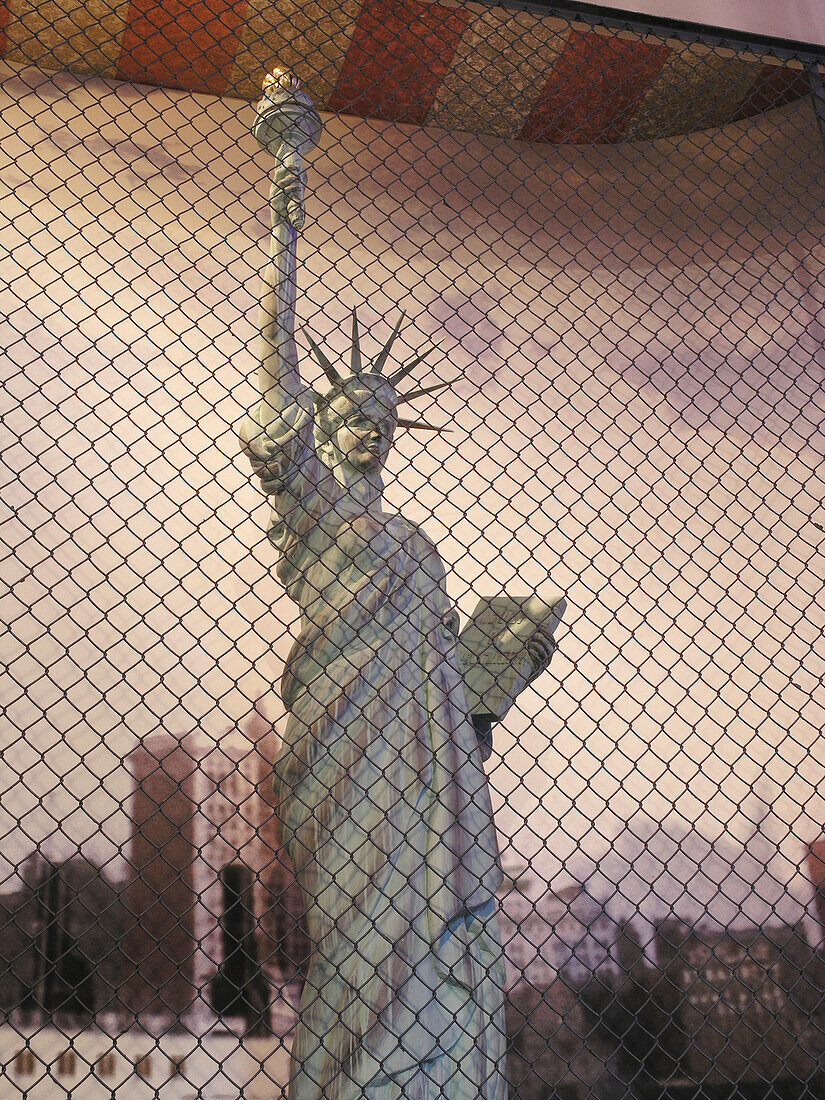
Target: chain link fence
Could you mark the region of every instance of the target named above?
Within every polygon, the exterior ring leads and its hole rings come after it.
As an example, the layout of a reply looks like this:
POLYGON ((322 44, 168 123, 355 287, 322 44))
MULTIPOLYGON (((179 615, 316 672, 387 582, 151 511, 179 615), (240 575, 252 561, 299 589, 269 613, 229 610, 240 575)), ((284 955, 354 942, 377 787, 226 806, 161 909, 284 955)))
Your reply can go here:
MULTIPOLYGON (((8 1, 2 8, 3 427, 0 832, 0 1096, 257 1100, 289 1099, 514 1097, 520 1100, 810 1098, 825 1096, 823 621, 823 57, 800 47, 562 7, 347 0, 67 0, 60 4, 8 1), (337 420, 316 447, 293 415, 288 445, 268 417, 255 459, 275 520, 236 436, 260 396, 255 368, 274 360, 259 332, 285 319, 267 299, 272 157, 251 136, 263 76, 279 64, 296 74, 323 115, 319 146, 306 150, 306 222, 297 234, 297 337, 301 379, 317 390, 353 367, 353 309, 363 361, 374 364, 396 328, 383 376, 411 367, 400 389, 417 391, 385 465, 383 511, 336 474, 337 420), (500 677, 531 656, 504 718, 470 684, 473 657, 494 635, 476 609, 505 592, 527 623, 566 595, 553 642, 507 650, 500 677), (287 493, 314 519, 313 535, 282 502, 287 493), (457 663, 451 608, 460 612, 464 665, 457 663), (275 444, 309 477, 300 492, 275 444), (483 1052, 488 1068, 477 1080, 465 1068, 483 1052), (317 671, 294 684, 308 656, 317 671)), ((364 432, 347 411, 340 431, 364 432)))

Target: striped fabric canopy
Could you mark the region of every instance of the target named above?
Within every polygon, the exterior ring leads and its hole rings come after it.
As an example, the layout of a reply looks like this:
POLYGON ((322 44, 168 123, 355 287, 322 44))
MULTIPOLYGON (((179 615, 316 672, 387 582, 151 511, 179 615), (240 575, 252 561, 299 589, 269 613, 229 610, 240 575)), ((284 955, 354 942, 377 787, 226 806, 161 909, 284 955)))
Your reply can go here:
POLYGON ((131 0, 0 0, 0 48, 7 61, 213 94, 257 99, 264 73, 278 63, 296 71, 322 110, 544 142, 581 144, 658 137, 721 125, 808 93, 804 72, 696 45, 591 26, 528 12, 401 0, 131 0))

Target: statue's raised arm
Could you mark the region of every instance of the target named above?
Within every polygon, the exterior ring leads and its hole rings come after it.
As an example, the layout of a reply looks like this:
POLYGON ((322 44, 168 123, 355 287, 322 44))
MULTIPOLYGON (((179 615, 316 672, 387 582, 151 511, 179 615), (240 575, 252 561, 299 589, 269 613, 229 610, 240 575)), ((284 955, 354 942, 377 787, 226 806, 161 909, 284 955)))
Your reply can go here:
POLYGON ((304 200, 306 173, 302 159, 303 151, 316 145, 321 132, 321 121, 310 98, 291 75, 280 69, 266 77, 253 131, 258 141, 274 157, 275 165, 271 172, 270 204, 271 230, 268 262, 264 274, 260 314, 259 363, 258 380, 262 399, 259 416, 263 426, 284 415, 302 392, 295 339, 296 255, 297 234, 305 221, 304 200))

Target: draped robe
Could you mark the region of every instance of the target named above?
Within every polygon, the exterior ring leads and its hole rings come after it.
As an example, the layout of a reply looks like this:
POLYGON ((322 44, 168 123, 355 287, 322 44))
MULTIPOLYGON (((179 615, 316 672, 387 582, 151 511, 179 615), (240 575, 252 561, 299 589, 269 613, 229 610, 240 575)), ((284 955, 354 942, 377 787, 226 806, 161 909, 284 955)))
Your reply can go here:
POLYGON ((404 518, 358 504, 319 459, 313 444, 312 412, 297 407, 264 430, 251 419, 243 433, 247 452, 273 506, 269 536, 279 555, 278 576, 301 610, 300 631, 287 661, 282 687, 288 718, 275 768, 275 785, 288 851, 304 896, 312 949, 293 1047, 289 1100, 504 1100, 503 963, 495 911, 500 874, 488 786, 465 701, 441 559, 429 538, 404 518))

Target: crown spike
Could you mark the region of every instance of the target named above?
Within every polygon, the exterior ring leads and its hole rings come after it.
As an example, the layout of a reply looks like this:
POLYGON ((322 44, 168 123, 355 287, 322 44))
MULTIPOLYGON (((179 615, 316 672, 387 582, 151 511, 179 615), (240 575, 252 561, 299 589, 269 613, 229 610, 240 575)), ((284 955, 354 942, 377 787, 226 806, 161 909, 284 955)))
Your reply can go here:
POLYGON ((397 404, 403 404, 425 395, 431 393, 441 390, 451 385, 451 382, 440 382, 430 386, 420 388, 398 396, 397 404))
POLYGON ((445 426, 441 427, 429 424, 419 421, 413 421, 408 419, 400 418, 397 421, 397 425, 403 428, 418 429, 422 429, 439 433, 447 433, 453 430, 449 427, 445 426))
POLYGON ((425 351, 415 356, 396 371, 393 375, 388 378, 389 383, 394 387, 405 377, 434 350, 438 350, 438 345, 432 344, 425 351))
POLYGON ((352 345, 350 369, 353 375, 360 374, 362 367, 362 362, 357 315, 357 310, 353 308, 352 319, 352 345))
POLYGON ((387 342, 372 366, 372 374, 380 375, 382 372, 390 352, 391 348, 399 333, 406 314, 402 311, 396 324, 387 342))
POLYGON ((319 364, 323 370, 327 378, 331 384, 339 384, 343 382, 343 377, 336 369, 319 346, 317 345, 312 336, 307 329, 303 329, 304 333, 310 345, 312 351, 319 364))

